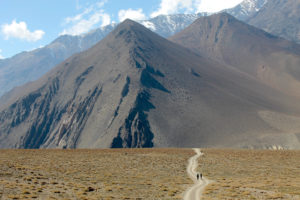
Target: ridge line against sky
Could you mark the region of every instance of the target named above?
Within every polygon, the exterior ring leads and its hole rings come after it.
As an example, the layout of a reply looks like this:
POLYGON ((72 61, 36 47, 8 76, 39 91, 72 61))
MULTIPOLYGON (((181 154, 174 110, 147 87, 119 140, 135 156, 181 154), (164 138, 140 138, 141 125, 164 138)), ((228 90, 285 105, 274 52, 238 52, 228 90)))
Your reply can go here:
POLYGON ((10 0, 10 1, 0 1, 0 59, 8 58, 22 51, 29 51, 43 46, 48 44, 60 35, 66 34, 73 35, 79 35, 87 32, 93 29, 113 23, 121 22, 127 18, 134 20, 144 20, 155 17, 162 14, 166 15, 170 14, 185 13, 195 14, 201 12, 216 12, 224 9, 233 7, 243 1, 241 0, 150 0, 146 1, 134 0, 67 0, 62 1, 54 0, 50 1, 30 0, 26 1, 10 0))

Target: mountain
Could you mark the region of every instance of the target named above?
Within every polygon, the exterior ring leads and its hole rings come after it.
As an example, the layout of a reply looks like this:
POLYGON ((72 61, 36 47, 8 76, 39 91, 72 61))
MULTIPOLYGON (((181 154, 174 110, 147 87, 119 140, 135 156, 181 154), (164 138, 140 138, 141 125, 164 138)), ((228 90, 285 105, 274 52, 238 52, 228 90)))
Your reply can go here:
POLYGON ((90 33, 80 36, 71 36, 67 35, 61 36, 48 45, 44 47, 31 51, 27 52, 23 52, 12 57, 7 59, 2 60, 0 63, 0 83, 1 87, 0 92, 0 96, 17 86, 23 85, 23 84, 37 79, 47 72, 55 66, 67 58, 74 54, 85 50, 91 47, 105 36, 111 31, 112 31, 115 25, 111 25, 109 26, 100 28, 90 33))
POLYGON ((300 93, 299 89, 300 85, 300 45, 277 37, 238 20, 226 13, 222 13, 207 17, 203 17, 197 20, 186 29, 172 37, 171 40, 179 44, 191 49, 201 55, 207 57, 217 60, 222 63, 232 66, 236 69, 251 76, 261 82, 268 85, 273 88, 281 91, 288 95, 300 97, 300 93))
POLYGON ((274 145, 286 148, 299 148, 299 132, 295 133, 290 130, 299 127, 300 112, 299 99, 284 94, 231 67, 206 58, 161 37, 135 22, 126 20, 104 39, 89 50, 73 56, 57 66, 40 79, 20 88, 18 92, 13 92, 0 107, 0 148, 78 148, 129 147, 192 147, 196 146, 211 147, 270 147, 274 145))
POLYGON ((259 12, 246 21, 248 23, 264 30, 270 33, 298 43, 300 43, 300 0, 270 0, 265 5, 259 12))
POLYGON ((183 14, 165 15, 161 15, 156 17, 149 20, 139 21, 138 22, 151 30, 156 33, 164 37, 169 37, 182 30, 191 24, 197 19, 200 17, 209 15, 207 14, 209 13, 200 13, 196 14, 183 14))
POLYGON ((245 21, 247 20, 254 15, 266 4, 268 0, 245 0, 233 8, 224 10, 224 11, 221 12, 226 12, 231 15, 240 20, 245 21))
MULTIPOLYGON (((94 45, 102 39, 116 27, 116 24, 112 24, 107 26, 96 29, 86 34, 78 36, 64 35, 57 38, 50 44, 44 47, 28 52, 24 52, 8 59, 1 60, 0 65, 0 96, 17 86, 22 85, 30 81, 36 80, 55 66, 72 55, 86 50, 94 45)), ((149 20, 145 20, 139 22, 164 37, 168 37, 180 31, 192 23, 196 19, 201 16, 206 15, 205 13, 201 14, 189 14, 167 15, 162 15, 149 20)))

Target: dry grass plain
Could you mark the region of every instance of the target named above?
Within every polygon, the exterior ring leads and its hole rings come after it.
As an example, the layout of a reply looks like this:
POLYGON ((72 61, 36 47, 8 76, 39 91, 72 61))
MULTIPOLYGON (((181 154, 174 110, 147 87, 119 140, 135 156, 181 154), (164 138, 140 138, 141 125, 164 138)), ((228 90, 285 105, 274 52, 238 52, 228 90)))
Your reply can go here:
MULTIPOLYGON (((189 158, 195 154, 192 149, 125 149, 121 150, 0 150, 0 199, 124 199, 182 199, 184 192, 192 183, 187 174, 186 169, 189 158)), ((204 155, 199 158, 199 169, 208 179, 215 181, 204 190, 203 200, 216 199, 300 199, 300 151, 228 150, 203 149, 204 155)))
POLYGON ((205 156, 199 157, 200 169, 207 178, 215 181, 208 186, 204 192, 203 197, 204 200, 215 199, 290 199, 300 199, 300 151, 281 151, 259 150, 223 150, 203 149, 204 155, 205 156))
POLYGON ((195 154, 192 150, 164 149, 126 149, 122 150, 0 150, 0 199, 182 199, 183 193, 192 183, 186 173, 186 168, 189 158, 195 154))

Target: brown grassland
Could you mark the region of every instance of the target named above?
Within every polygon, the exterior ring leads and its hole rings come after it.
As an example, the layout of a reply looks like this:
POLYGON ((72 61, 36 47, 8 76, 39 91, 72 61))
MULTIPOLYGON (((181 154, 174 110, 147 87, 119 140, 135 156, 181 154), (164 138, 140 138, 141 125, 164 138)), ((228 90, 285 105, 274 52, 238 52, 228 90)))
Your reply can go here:
POLYGON ((182 199, 183 193, 192 183, 186 173, 186 168, 188 159, 195 154, 192 150, 160 149, 155 150, 143 149, 126 149, 122 150, 0 150, 0 199, 182 199))
MULTIPOLYGON (((186 169, 189 158, 196 154, 190 149, 125 149, 121 150, 0 150, 0 199, 132 199, 182 199, 184 192, 192 183, 187 174, 186 169)), ((205 190, 203 196, 204 200, 213 199, 300 199, 300 151, 224 150, 203 149, 204 155, 199 158, 199 170, 209 179, 213 181, 205 190)))
POLYGON ((282 151, 260 150, 223 150, 203 149, 204 154, 205 155, 199 158, 200 168, 199 170, 202 171, 207 178, 214 181, 213 183, 206 187, 203 196, 203 200, 214 199, 290 199, 300 199, 300 151, 282 151))

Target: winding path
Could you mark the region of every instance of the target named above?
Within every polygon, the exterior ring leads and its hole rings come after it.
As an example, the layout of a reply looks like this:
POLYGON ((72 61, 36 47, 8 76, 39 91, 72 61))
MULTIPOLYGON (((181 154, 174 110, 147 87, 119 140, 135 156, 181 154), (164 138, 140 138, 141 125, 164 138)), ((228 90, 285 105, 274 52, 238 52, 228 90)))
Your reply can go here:
POLYGON ((204 177, 203 176, 202 180, 197 180, 196 175, 197 177, 197 171, 196 171, 198 164, 198 163, 197 159, 204 154, 199 150, 201 149, 194 149, 194 150, 196 153, 197 154, 189 159, 189 163, 187 168, 187 172, 190 178, 194 181, 194 185, 185 192, 184 196, 184 200, 200 200, 201 198, 202 193, 204 189, 210 182, 209 180, 204 177))

